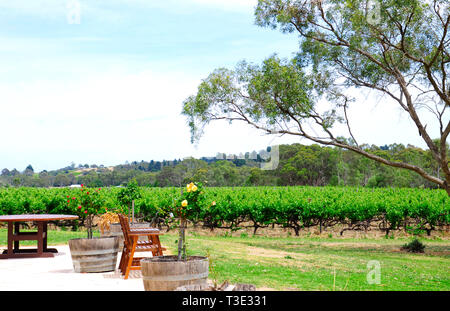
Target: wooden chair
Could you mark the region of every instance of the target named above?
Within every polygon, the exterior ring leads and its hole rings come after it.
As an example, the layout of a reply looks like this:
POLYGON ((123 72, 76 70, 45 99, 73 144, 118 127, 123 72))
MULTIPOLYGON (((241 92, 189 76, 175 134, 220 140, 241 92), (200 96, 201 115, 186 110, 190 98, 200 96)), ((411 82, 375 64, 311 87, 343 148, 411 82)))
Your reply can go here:
POLYGON ((127 217, 119 213, 119 217, 124 237, 124 244, 121 259, 119 265, 119 269, 124 276, 124 280, 128 278, 130 270, 141 270, 140 260, 146 257, 135 257, 135 252, 152 252, 152 256, 162 256, 164 248, 162 248, 159 240, 160 230, 153 228, 135 228, 131 229, 127 217), (146 240, 141 240, 138 238, 143 236, 149 238, 146 240))

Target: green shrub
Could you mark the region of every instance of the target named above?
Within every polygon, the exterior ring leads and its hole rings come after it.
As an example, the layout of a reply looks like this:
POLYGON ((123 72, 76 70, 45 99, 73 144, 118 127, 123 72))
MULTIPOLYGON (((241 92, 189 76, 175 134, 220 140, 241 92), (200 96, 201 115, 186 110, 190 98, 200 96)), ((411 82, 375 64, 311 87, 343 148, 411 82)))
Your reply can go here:
POLYGON ((416 238, 412 241, 402 246, 402 249, 408 251, 408 252, 419 253, 423 253, 425 248, 425 245, 422 243, 416 238))

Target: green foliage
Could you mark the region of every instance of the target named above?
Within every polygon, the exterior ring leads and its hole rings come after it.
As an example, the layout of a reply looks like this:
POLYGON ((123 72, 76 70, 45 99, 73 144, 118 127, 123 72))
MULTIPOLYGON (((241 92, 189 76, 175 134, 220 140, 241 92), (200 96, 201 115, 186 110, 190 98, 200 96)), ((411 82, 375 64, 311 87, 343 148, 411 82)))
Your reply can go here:
POLYGON ((137 182, 136 179, 134 179, 127 183, 126 187, 121 189, 118 194, 118 199, 122 204, 126 205, 130 204, 133 200, 139 199, 141 196, 140 190, 137 182))
POLYGON ((192 182, 186 186, 186 191, 182 191, 181 195, 176 201, 176 207, 174 211, 178 216, 180 218, 189 220, 196 221, 201 214, 204 208, 204 193, 203 184, 199 182, 196 183, 192 182))
MULTIPOLYGON (((322 224, 322 229, 337 222, 345 226, 354 223, 381 221, 381 229, 389 233, 404 226, 413 226, 417 229, 434 229, 450 224, 450 199, 444 190, 401 188, 322 187, 299 186, 291 187, 206 187, 200 186, 201 191, 187 192, 185 187, 149 188, 140 187, 141 197, 136 200, 136 207, 139 211, 139 216, 145 220, 150 220, 157 216, 170 225, 175 221, 170 216, 170 211, 177 216, 176 208, 180 207, 183 200, 191 201, 185 215, 189 219, 211 229, 220 227, 234 229, 249 223, 256 229, 273 224, 291 228, 297 231, 303 228, 322 224)), ((0 188, 0 214, 48 213, 61 214, 75 214, 79 212, 78 206, 72 198, 80 194, 80 189, 58 188, 49 189, 41 188, 11 188, 0 188), (72 200, 73 204, 67 204, 67 199, 72 200)), ((117 198, 120 188, 102 188, 101 193, 105 209, 112 210, 120 204, 117 198)))
POLYGON ((425 245, 422 243, 416 238, 412 241, 402 246, 402 249, 408 251, 408 252, 419 253, 423 253, 425 248, 425 245))
POLYGON ((75 193, 66 196, 67 200, 67 207, 69 210, 76 211, 76 213, 82 220, 86 220, 87 229, 88 233, 88 238, 92 238, 93 217, 100 214, 105 213, 107 209, 105 206, 105 200, 101 192, 101 188, 88 188, 81 184, 81 188, 75 193))
POLYGON ((128 182, 126 187, 121 189, 117 195, 117 198, 123 207, 124 206, 129 209, 129 208, 132 203, 132 201, 141 198, 141 192, 137 182, 136 179, 134 179, 129 182, 128 182))
POLYGON ((73 194, 74 196, 67 195, 67 204, 69 209, 77 211, 80 217, 83 217, 91 215, 97 215, 105 212, 104 204, 104 200, 101 194, 101 188, 87 188, 83 184, 79 190, 78 194, 73 194))
POLYGON ((197 94, 184 100, 182 113, 188 117, 191 130, 191 141, 197 141, 203 133, 203 127, 219 115, 232 115, 230 121, 238 120, 245 121, 244 114, 252 120, 263 122, 266 126, 270 127, 290 119, 293 114, 300 119, 313 112, 313 96, 310 91, 311 84, 306 78, 300 67, 296 65, 296 60, 289 61, 280 59, 276 56, 271 56, 265 60, 261 66, 240 62, 234 70, 218 69, 212 73, 199 85, 197 94))
MULTIPOLYGON (((68 171, 65 173, 59 170, 56 177, 56 171, 38 173, 33 177, 18 173, 13 176, 10 170, 3 169, 0 178, 0 183, 7 187, 12 185, 13 178, 18 178, 18 186, 30 187, 67 186, 74 184, 83 184, 92 188, 98 179, 104 186, 115 186, 125 184, 135 179, 139 186, 152 187, 179 187, 194 180, 201 182, 209 187, 232 186, 280 186, 284 185, 343 186, 398 187, 436 187, 431 183, 413 172, 385 166, 379 163, 370 160, 353 152, 336 148, 311 145, 292 144, 279 146, 279 160, 278 167, 273 170, 264 170, 259 167, 262 162, 255 152, 251 158, 249 151, 240 159, 185 159, 181 161, 172 161, 170 165, 166 164, 161 168, 161 162, 133 162, 132 164, 115 166, 114 170, 102 169, 79 172, 68 171)), ((443 171, 433 160, 430 150, 424 150, 410 145, 393 144, 381 146, 360 145, 365 150, 390 160, 407 162, 423 168, 429 173, 444 178, 443 171)), ((126 207, 129 203, 124 204, 119 202, 121 206, 126 207)))

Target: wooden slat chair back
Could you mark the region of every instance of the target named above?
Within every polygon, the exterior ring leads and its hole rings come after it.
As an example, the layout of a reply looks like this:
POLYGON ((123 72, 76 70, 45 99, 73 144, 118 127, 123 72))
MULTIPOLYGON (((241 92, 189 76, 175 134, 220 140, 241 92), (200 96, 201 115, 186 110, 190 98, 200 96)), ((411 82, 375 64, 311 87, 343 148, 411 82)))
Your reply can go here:
POLYGON ((128 218, 120 213, 119 217, 124 237, 124 244, 121 258, 119 266, 120 271, 124 275, 124 279, 128 278, 130 270, 141 270, 140 261, 143 257, 135 257, 135 252, 152 252, 152 256, 162 256, 165 249, 161 247, 159 236, 161 234, 159 230, 155 228, 136 228, 130 229, 128 218), (147 237, 146 241, 138 239, 143 236, 147 237))
POLYGON ((131 246, 132 244, 132 240, 130 236, 129 237, 130 228, 129 224, 128 219, 127 217, 122 215, 123 214, 119 214, 119 218, 123 234, 124 240, 124 247, 128 245, 131 246))

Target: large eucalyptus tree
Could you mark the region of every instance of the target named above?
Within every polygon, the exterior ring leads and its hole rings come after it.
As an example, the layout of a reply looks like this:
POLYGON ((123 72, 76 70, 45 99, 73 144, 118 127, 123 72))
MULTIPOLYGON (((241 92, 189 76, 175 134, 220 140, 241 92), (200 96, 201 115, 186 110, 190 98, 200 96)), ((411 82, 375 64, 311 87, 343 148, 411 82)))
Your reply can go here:
POLYGON ((255 12, 256 23, 263 27, 279 28, 282 32, 290 32, 299 34, 300 48, 293 60, 283 60, 273 55, 259 65, 242 62, 233 70, 221 68, 214 71, 199 85, 197 93, 183 101, 183 112, 189 119, 193 140, 199 139, 206 124, 214 120, 243 121, 269 134, 289 134, 306 138, 317 143, 348 149, 383 164, 413 171, 444 189, 450 194, 450 172, 447 140, 450 132, 450 124, 448 112, 450 104, 450 36, 449 32, 450 14, 450 2, 445 0, 259 0, 255 12), (348 117, 348 110, 351 105, 361 105, 350 91, 356 88, 370 90, 388 98, 390 103, 399 106, 405 118, 410 118, 417 128, 411 135, 420 135, 440 169, 437 175, 417 165, 385 158, 367 150, 357 142, 348 117), (431 137, 420 111, 430 111, 435 117, 439 137, 431 137), (348 132, 347 138, 336 135, 335 128, 338 123, 343 124, 348 132), (326 99, 327 109, 320 109, 318 103, 326 99))

